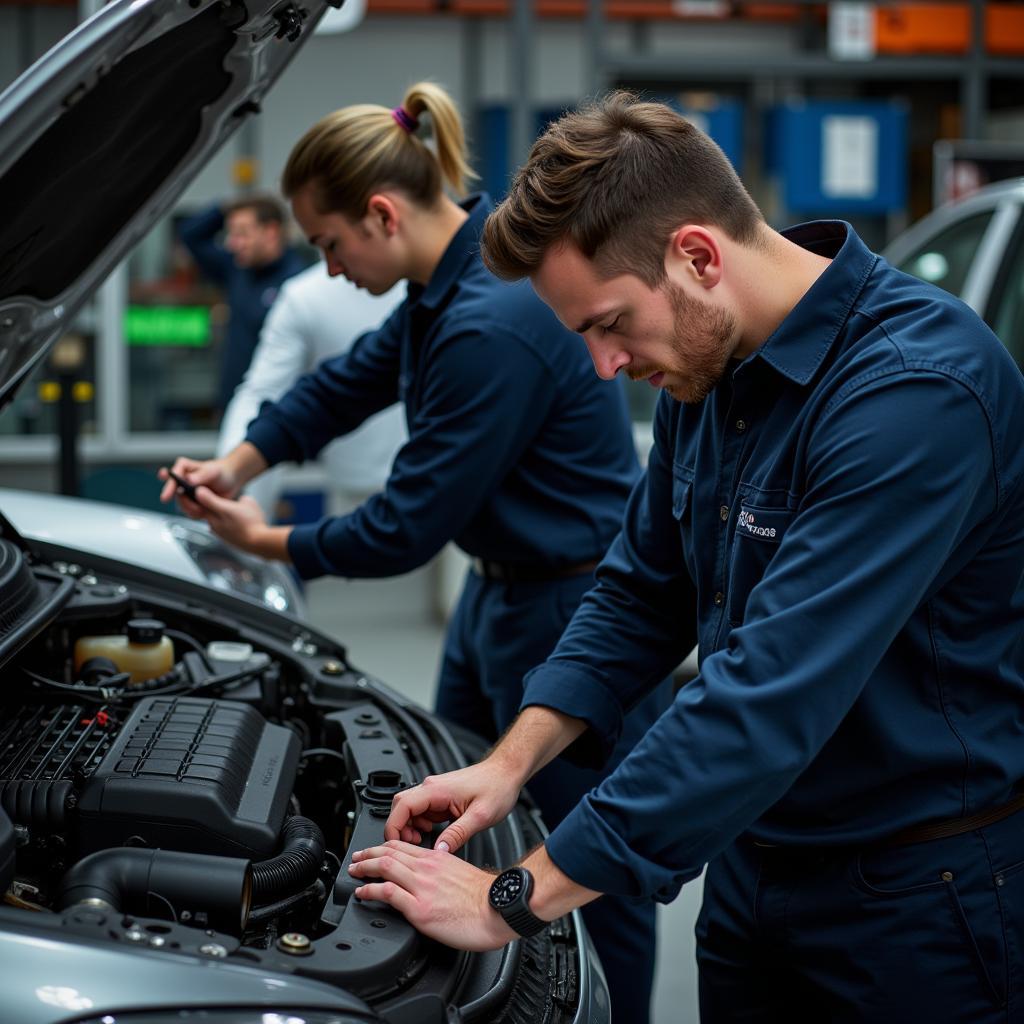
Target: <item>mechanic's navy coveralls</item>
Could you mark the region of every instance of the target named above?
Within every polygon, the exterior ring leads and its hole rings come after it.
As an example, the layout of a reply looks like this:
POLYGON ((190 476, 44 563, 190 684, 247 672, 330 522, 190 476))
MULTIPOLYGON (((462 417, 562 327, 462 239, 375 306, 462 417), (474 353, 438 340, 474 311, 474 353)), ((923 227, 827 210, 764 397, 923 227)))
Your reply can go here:
POLYGON ((221 357, 217 399, 220 411, 225 409, 251 362, 264 320, 284 281, 305 269, 306 264, 295 248, 286 247, 278 259, 259 267, 239 267, 232 253, 216 242, 216 237, 224 226, 224 216, 219 206, 213 206, 182 222, 178 230, 179 237, 192 255, 203 274, 211 281, 224 289, 230 314, 221 357))
MULTIPOLYGON (((290 558, 303 578, 332 574, 356 578, 398 575, 425 563, 451 539, 470 555, 537 579, 506 583, 470 572, 449 630, 438 686, 438 712, 492 740, 507 726, 519 708, 524 674, 549 655, 594 575, 572 569, 600 560, 618 531, 628 495, 639 474, 623 387, 598 380, 580 337, 564 329, 527 283, 505 284, 489 273, 479 258, 478 237, 491 206, 485 196, 468 201, 469 218, 455 236, 426 287, 410 284, 407 298, 380 329, 358 339, 348 353, 325 362, 250 425, 247 437, 270 463, 311 458, 330 440, 400 399, 405 403, 410 439, 397 453, 386 489, 349 514, 293 528, 288 544, 290 558)), ((616 1021, 646 1021, 653 970, 654 904, 623 899, 583 912, 615 994, 634 993, 629 1003, 614 1007, 616 1021)), ((603 775, 558 759, 529 787, 550 825, 560 820, 603 775)), ((671 700, 665 683, 631 715, 614 758, 620 759, 671 700)))
POLYGON ((791 228, 786 237, 834 261, 761 348, 729 371, 703 404, 688 407, 661 396, 648 475, 631 497, 624 526, 552 658, 528 676, 524 701, 585 718, 591 727, 569 752, 594 764, 619 734, 622 713, 698 640, 702 670, 619 768, 570 813, 547 841, 548 854, 574 881, 598 891, 670 899, 710 861, 697 937, 704 1022, 807 1020, 876 1023, 1024 1021, 1024 812, 947 838, 894 844, 901 831, 1008 807, 1024 771, 1024 380, 1007 353, 975 314, 949 295, 894 270, 840 221, 791 228))

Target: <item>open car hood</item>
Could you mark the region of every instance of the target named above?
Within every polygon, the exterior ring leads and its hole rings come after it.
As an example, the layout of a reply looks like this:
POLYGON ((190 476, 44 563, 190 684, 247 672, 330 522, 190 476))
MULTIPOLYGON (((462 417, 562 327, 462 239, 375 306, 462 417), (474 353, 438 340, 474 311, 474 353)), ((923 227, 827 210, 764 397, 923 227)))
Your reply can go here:
POLYGON ((6 404, 93 291, 171 205, 196 174, 245 119, 257 113, 263 96, 307 39, 329 5, 320 0, 114 0, 35 63, 0 96, 0 407, 6 404))

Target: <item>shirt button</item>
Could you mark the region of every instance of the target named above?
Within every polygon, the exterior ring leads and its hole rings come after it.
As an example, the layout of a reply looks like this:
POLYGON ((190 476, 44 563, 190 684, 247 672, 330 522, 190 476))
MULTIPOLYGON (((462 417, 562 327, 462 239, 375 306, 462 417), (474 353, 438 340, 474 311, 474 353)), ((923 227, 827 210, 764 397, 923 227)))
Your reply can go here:
POLYGON ((723 592, 717 592, 714 596, 714 604, 719 607, 723 605, 725 600, 725 596, 723 592))
POLYGON ((728 520, 730 511, 729 507, 722 505, 719 510, 720 518, 724 523, 728 520))
POLYGON ((745 431, 747 427, 746 421, 742 419, 738 419, 735 424, 735 428, 737 432, 741 433, 745 431))

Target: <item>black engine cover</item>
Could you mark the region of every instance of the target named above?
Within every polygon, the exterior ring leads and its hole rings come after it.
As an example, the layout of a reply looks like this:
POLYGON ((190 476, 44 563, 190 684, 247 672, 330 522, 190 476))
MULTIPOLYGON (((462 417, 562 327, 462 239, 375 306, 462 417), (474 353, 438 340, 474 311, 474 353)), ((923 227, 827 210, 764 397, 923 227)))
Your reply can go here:
POLYGON ((81 787, 77 808, 78 841, 83 852, 128 844, 262 859, 275 853, 299 758, 299 740, 291 730, 270 724, 254 709, 246 705, 197 698, 153 697, 139 701, 100 764, 81 787))

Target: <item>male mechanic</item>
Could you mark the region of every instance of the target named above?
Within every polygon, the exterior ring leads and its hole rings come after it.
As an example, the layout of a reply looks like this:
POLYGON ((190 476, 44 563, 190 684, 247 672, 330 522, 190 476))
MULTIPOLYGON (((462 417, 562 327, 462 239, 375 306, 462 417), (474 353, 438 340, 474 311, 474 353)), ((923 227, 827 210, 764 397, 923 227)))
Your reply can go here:
POLYGON ((892 269, 841 222, 808 223, 778 234, 767 226, 717 146, 668 108, 618 94, 556 122, 540 140, 483 234, 487 262, 503 278, 527 276, 564 323, 582 334, 601 377, 624 373, 661 389, 649 472, 629 504, 623 528, 554 654, 528 676, 522 712, 495 750, 480 765, 430 780, 396 799, 387 827, 388 845, 360 852, 351 872, 365 882, 356 895, 389 901, 429 934, 459 947, 495 947, 607 892, 671 898, 708 863, 704 903, 697 927, 702 1021, 1003 1022, 1024 1020, 1024 803, 1017 789, 1024 767, 1024 380, 984 323, 959 301, 892 269), (584 763, 599 764, 629 707, 697 640, 702 670, 624 761, 517 868, 494 879, 447 852, 507 811, 518 785, 565 747, 584 763), (439 820, 449 820, 433 850, 410 844, 439 820))
POLYGON ((243 197, 223 206, 216 204, 183 222, 179 228, 179 236, 205 276, 226 290, 229 312, 229 321, 221 355, 217 402, 220 410, 225 410, 250 364, 264 321, 284 281, 300 272, 306 264, 296 249, 287 243, 285 213, 281 203, 271 196, 252 195, 243 197), (222 246, 216 238, 223 229, 225 234, 222 246))

